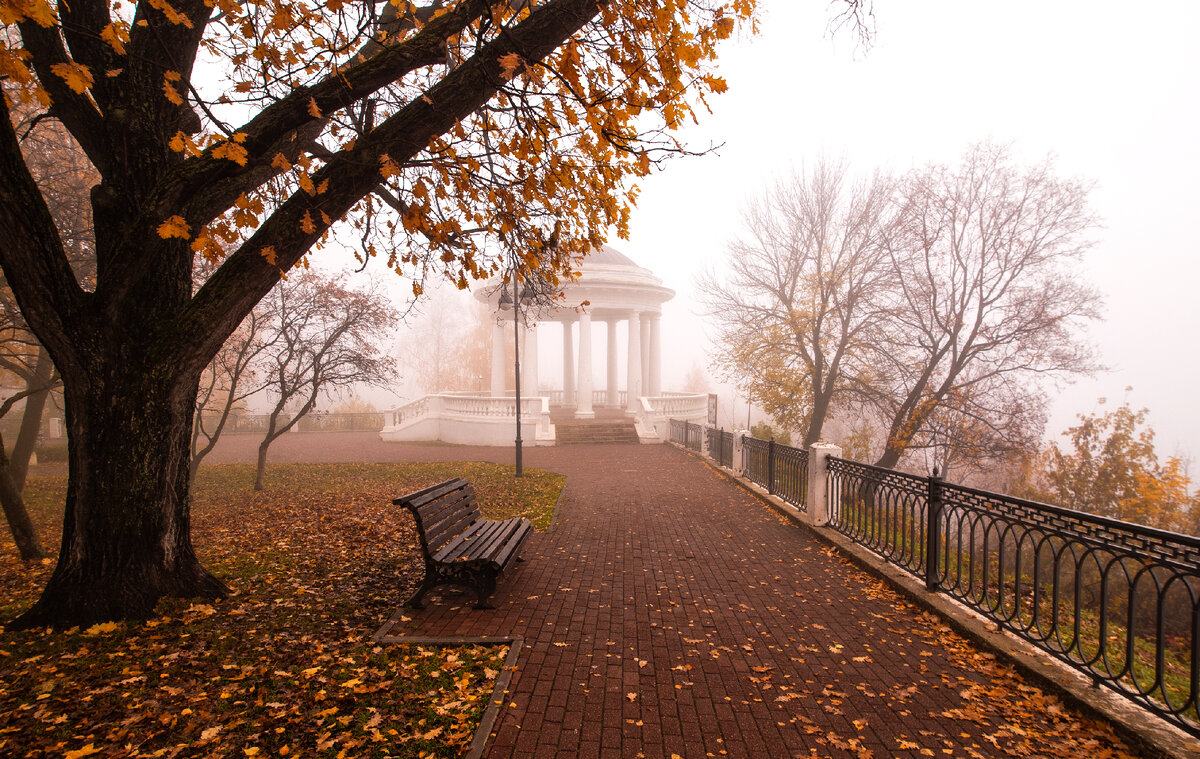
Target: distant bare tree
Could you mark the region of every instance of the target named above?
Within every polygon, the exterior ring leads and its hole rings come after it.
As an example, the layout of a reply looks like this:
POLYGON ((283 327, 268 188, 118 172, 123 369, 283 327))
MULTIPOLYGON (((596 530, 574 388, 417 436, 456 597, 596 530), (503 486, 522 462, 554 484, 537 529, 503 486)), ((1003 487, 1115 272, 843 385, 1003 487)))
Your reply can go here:
POLYGON ((270 379, 260 371, 256 371, 255 365, 263 354, 281 338, 280 332, 270 329, 279 321, 261 304, 251 311, 214 357, 201 377, 197 398, 196 413, 192 437, 191 475, 193 479, 202 460, 215 447, 233 412, 248 398, 265 389, 270 379))
POLYGON ((1041 436, 1042 382, 1094 371, 1098 366, 1089 347, 1080 339, 1080 326, 1099 317, 1100 298, 1079 276, 1078 262, 1098 221, 1088 210, 1089 185, 1057 177, 1051 158, 1028 168, 1016 166, 1007 147, 984 143, 968 149, 957 167, 935 165, 910 173, 900 191, 901 214, 887 241, 896 283, 886 337, 872 354, 873 376, 861 386, 883 417, 888 433, 878 465, 893 468, 906 452, 939 445, 946 460, 965 460, 972 447, 987 452, 1011 436, 1023 441, 1041 436), (970 441, 948 441, 945 422, 952 419, 969 433, 970 441))
POLYGON ((313 409, 322 394, 355 384, 384 385, 394 377, 393 361, 381 351, 395 324, 396 314, 379 287, 374 284, 365 289, 355 289, 312 273, 293 273, 290 279, 282 281, 264 300, 269 310, 272 335, 258 365, 276 402, 269 412, 266 434, 258 449, 255 489, 262 490, 267 453, 272 442, 295 426, 302 417, 313 409), (282 418, 286 410, 293 410, 289 419, 282 418))
POLYGON ((892 180, 880 174, 856 183, 849 177, 846 165, 821 159, 811 171, 796 174, 750 205, 744 214, 746 233, 728 246, 729 274, 708 273, 698 281, 705 308, 719 329, 715 365, 722 378, 733 382, 783 426, 801 429, 805 447, 819 440, 830 413, 859 387, 871 383, 868 349, 878 344, 885 316, 883 292, 894 287, 895 274, 883 241, 891 216, 890 196, 892 180))
POLYGON ((401 352, 410 367, 422 392, 435 393, 450 390, 482 390, 489 378, 492 329, 493 321, 485 306, 473 300, 465 303, 448 292, 439 290, 427 292, 427 299, 418 306, 421 312, 412 319, 410 330, 401 340, 401 352))

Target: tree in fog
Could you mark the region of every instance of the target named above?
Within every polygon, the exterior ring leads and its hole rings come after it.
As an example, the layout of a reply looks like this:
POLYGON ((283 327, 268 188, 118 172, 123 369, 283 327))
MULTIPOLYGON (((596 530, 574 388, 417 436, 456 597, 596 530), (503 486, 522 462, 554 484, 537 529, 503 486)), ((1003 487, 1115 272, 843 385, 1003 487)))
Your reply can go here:
POLYGON ((485 305, 473 299, 465 303, 455 292, 439 289, 427 293, 418 313, 414 314, 408 332, 400 341, 400 351, 405 366, 410 368, 422 393, 435 393, 456 390, 485 390, 490 379, 491 341, 494 322, 485 305))
POLYGON ((897 219, 886 238, 895 288, 891 294, 885 332, 871 353, 872 375, 860 387, 886 422, 886 443, 877 464, 892 469, 905 453, 936 445, 950 458, 962 460, 966 451, 986 452, 1004 448, 1010 440, 1033 440, 1041 435, 1042 418, 1043 382, 1093 371, 1097 366, 1091 351, 1080 337, 1080 326, 1099 316, 1100 297, 1080 279, 1079 261, 1098 222, 1087 207, 1089 185, 1056 176, 1051 158, 1029 167, 1016 166, 1007 147, 984 143, 968 149, 958 166, 932 165, 909 174, 899 187, 897 219), (957 417, 971 440, 955 441, 937 421, 957 417))
POLYGON ((1062 434, 1070 441, 1065 447, 1054 442, 1039 461, 1040 499, 1072 509, 1164 529, 1200 534, 1200 494, 1190 495, 1190 481, 1183 460, 1174 456, 1161 463, 1154 445, 1154 431, 1146 423, 1147 409, 1133 410, 1127 402, 1109 412, 1078 415, 1079 423, 1062 434))
POLYGON ((626 235, 636 180, 686 148, 674 132, 727 85, 713 70, 718 42, 753 24, 753 2, 664 4, 586 0, 355 3, 119 2, 0 2, 5 29, 0 56, 0 261, 23 315, 62 375, 68 431, 68 484, 58 562, 38 602, 13 625, 64 627, 149 616, 160 596, 220 598, 229 590, 198 561, 191 540, 189 456, 197 386, 205 367, 245 317, 302 258, 352 237, 363 260, 378 257, 420 292, 426 278, 446 277, 464 287, 511 264, 480 241, 495 234, 523 253, 522 270, 538 264, 566 277, 579 255, 613 231, 626 235), (16 104, 30 104, 73 134, 100 180, 90 197, 98 268, 93 287, 70 268, 61 222, 48 211, 45 189, 24 159, 11 115, 16 104), (194 289, 193 262, 201 256, 220 262, 214 275, 194 289), (564 227, 563 243, 552 251, 534 245, 554 223, 564 227))
POLYGON ((845 164, 821 160, 809 171, 797 173, 751 203, 744 213, 745 232, 728 246, 728 273, 708 272, 699 282, 705 308, 718 327, 715 367, 783 426, 801 429, 805 447, 819 440, 830 413, 870 381, 870 353, 880 343, 886 290, 896 287, 887 247, 883 242, 893 212, 889 202, 891 180, 879 174, 863 181, 852 180, 845 164))
POLYGON ((268 450, 272 442, 295 426, 303 416, 312 410, 322 395, 357 384, 384 386, 394 377, 393 360, 380 351, 395 325, 396 314, 377 285, 356 289, 312 273, 297 274, 277 285, 264 301, 268 311, 267 347, 261 352, 257 369, 264 376, 266 390, 275 400, 268 413, 266 434, 258 449, 255 489, 262 490, 268 450))
POLYGON ((195 418, 192 434, 192 455, 190 465, 190 477, 194 479, 200 463, 215 447, 229 420, 248 398, 265 389, 270 379, 257 367, 261 358, 281 337, 281 331, 272 328, 280 322, 265 304, 259 304, 247 315, 210 362, 201 377, 198 389, 195 418))

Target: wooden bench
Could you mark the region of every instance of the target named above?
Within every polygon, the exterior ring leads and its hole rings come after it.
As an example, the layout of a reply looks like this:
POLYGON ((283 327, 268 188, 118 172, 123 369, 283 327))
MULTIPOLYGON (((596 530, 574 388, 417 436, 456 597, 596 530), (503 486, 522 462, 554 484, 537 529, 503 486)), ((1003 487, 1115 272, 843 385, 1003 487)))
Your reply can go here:
POLYGON ((426 592, 439 585, 452 584, 474 590, 478 599, 475 609, 494 608, 486 603, 495 588, 497 578, 513 561, 520 561, 519 550, 532 531, 532 524, 528 519, 516 518, 499 521, 481 519, 473 487, 460 477, 396 498, 393 503, 407 508, 414 516, 425 563, 425 577, 420 587, 404 605, 423 609, 422 600, 426 592))

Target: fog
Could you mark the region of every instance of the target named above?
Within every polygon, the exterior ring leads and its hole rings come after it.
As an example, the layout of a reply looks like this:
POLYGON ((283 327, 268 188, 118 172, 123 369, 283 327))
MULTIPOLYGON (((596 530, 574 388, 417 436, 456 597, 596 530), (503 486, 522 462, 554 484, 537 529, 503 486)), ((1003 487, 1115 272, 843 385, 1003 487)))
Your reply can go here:
MULTIPOLYGON (((1200 357, 1192 346, 1200 312, 1196 296, 1200 234, 1194 220, 1200 201, 1200 46, 1200 3, 1164 2, 1151 13, 1117 2, 921 2, 877 4, 872 44, 864 50, 850 34, 830 34, 830 5, 762 0, 761 35, 733 41, 722 52, 719 71, 729 83, 729 93, 710 99, 713 112, 683 134, 693 148, 718 147, 708 156, 678 159, 642 183, 629 239, 609 243, 661 278, 678 295, 663 308, 663 387, 677 390, 692 367, 707 365, 709 328, 699 316, 694 279, 707 266, 721 267, 727 241, 739 233, 742 205, 785 174, 824 155, 844 159, 860 173, 882 167, 898 173, 931 161, 952 162, 972 143, 985 139, 1012 144, 1015 155, 1032 163, 1053 153, 1060 175, 1093 180, 1092 206, 1103 223, 1084 262, 1084 276, 1104 294, 1106 318, 1087 333, 1109 371, 1058 390, 1045 433, 1052 439, 1073 423, 1076 414, 1096 412, 1099 396, 1150 409, 1160 455, 1200 454, 1200 405, 1194 400, 1200 357)), ((561 376, 560 331, 543 327, 539 375, 548 385, 561 376)), ((381 408, 414 395, 411 386, 371 397, 381 408)), ((596 336, 597 367, 603 363, 602 334, 596 336)), ((721 387, 722 405, 734 400, 731 388, 721 387)))
POLYGON ((664 382, 679 381, 691 365, 704 362, 705 345, 694 294, 694 276, 706 265, 720 265, 726 242, 740 231, 740 207, 782 175, 824 154, 844 158, 860 172, 880 167, 899 172, 930 161, 953 162, 969 144, 984 139, 1013 143, 1014 152, 1032 162, 1054 153, 1060 174, 1094 180, 1093 207, 1105 223, 1085 261, 1085 275, 1105 296, 1107 318, 1088 333, 1110 371, 1062 389, 1054 403, 1046 434, 1053 437, 1072 424, 1076 414, 1095 411, 1098 396, 1149 408, 1160 454, 1200 453, 1200 406, 1195 399, 1200 357, 1192 347, 1200 317, 1196 208, 1200 207, 1200 47, 1200 3, 1172 2, 1156 5, 1153 13, 1115 2, 926 2, 877 4, 873 47, 863 51, 849 35, 828 35, 829 5, 767 0, 759 37, 740 41, 723 52, 720 65, 731 91, 712 101, 713 114, 686 134, 694 145, 723 144, 713 156, 678 161, 644 183, 628 241, 611 242, 679 292, 664 313, 664 382))

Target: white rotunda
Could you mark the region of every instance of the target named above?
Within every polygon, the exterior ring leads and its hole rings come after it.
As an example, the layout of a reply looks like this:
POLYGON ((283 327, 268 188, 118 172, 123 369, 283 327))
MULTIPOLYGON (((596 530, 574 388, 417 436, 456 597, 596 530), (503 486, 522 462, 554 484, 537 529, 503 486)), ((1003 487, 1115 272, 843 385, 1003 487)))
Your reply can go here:
MULTIPOLYGON (((662 306, 676 294, 651 272, 607 244, 585 257, 576 280, 566 283, 554 305, 521 304, 521 422, 526 444, 622 441, 652 443, 667 440, 669 418, 699 421, 707 417, 706 395, 662 392, 662 306), (546 390, 539 381, 539 343, 542 331, 562 333, 562 389, 546 390), (603 363, 596 360, 594 343, 604 342, 603 363), (605 324, 601 340, 594 339, 597 321, 605 324)), ((438 440, 467 444, 512 445, 517 398, 505 385, 515 368, 505 360, 505 346, 514 340, 512 290, 495 284, 482 287, 475 295, 497 315, 493 336, 490 394, 454 392, 432 394, 391 412, 380 437, 394 441, 438 440)))

